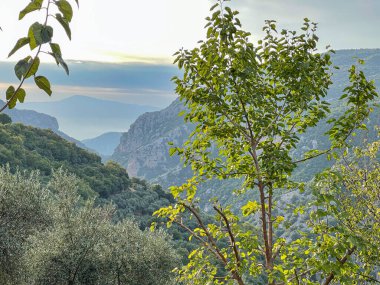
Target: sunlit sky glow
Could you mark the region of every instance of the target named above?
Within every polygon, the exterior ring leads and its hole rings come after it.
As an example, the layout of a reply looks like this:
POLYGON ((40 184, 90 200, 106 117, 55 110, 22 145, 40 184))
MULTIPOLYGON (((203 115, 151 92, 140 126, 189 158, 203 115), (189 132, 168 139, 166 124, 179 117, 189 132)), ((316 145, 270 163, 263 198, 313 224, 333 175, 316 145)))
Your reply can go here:
MULTIPOLYGON (((55 29, 55 41, 60 42, 65 59, 123 62, 168 63, 172 61, 171 55, 181 47, 190 48, 194 46, 196 42, 204 37, 204 18, 209 15, 209 7, 215 2, 208 0, 116 0, 111 1, 97 0, 80 0, 80 9, 74 8, 74 18, 72 23, 73 37, 71 43, 66 39, 60 26, 55 29)), ((375 0, 234 0, 229 4, 241 12, 240 17, 244 28, 252 33, 257 39, 261 34, 261 28, 265 19, 276 19, 281 27, 295 29, 301 25, 303 17, 308 17, 312 20, 319 23, 319 35, 321 39, 321 48, 330 43, 334 49, 353 48, 380 48, 380 38, 378 28, 380 24, 380 1, 375 0)), ((18 13, 29 1, 0 0, 0 26, 4 29, 0 34, 0 60, 4 60, 18 37, 26 35, 28 26, 38 18, 29 15, 21 22, 17 21, 18 13)), ((14 60, 19 59, 15 55, 14 60)))
MULTIPOLYGON (((210 15, 209 9, 216 0, 80 0, 80 9, 76 7, 74 0, 68 0, 73 3, 74 15, 72 23, 72 42, 68 40, 63 30, 52 18, 49 23, 55 28, 53 40, 61 45, 63 56, 69 63, 72 76, 66 77, 63 71, 54 67, 47 70, 53 86, 53 96, 49 97, 28 81, 24 86, 27 90, 26 102, 60 100, 75 95, 82 95, 130 104, 146 105, 163 108, 169 105, 176 97, 170 78, 179 72, 172 64, 174 54, 180 47, 190 49, 196 46, 198 41, 205 38, 205 18, 210 15), (124 71, 115 73, 115 65, 108 65, 102 68, 102 64, 82 61, 124 63, 128 65, 115 64, 124 71), (96 70, 90 69, 95 66, 96 70)), ((261 38, 264 21, 268 19, 277 20, 279 29, 299 30, 305 17, 318 23, 319 48, 323 51, 327 44, 337 49, 380 48, 380 16, 380 0, 232 0, 228 5, 241 12, 239 16, 244 30, 251 32, 253 43, 261 38)), ((26 36, 29 26, 36 21, 44 21, 44 12, 28 14, 22 21, 17 21, 19 12, 30 0, 0 0, 0 62, 6 60, 17 61, 29 53, 26 46, 7 60, 7 55, 19 38, 26 36)), ((0 94, 4 94, 8 84, 14 84, 13 63, 2 63, 0 71, 0 94)), ((76 135, 81 129, 73 130, 60 121, 61 128, 69 134, 76 135)), ((91 136, 112 130, 115 126, 107 126, 103 129, 98 127, 91 136)), ((51 62, 51 57, 45 55, 42 60, 51 62)), ((45 64, 41 69, 50 65, 45 64)))

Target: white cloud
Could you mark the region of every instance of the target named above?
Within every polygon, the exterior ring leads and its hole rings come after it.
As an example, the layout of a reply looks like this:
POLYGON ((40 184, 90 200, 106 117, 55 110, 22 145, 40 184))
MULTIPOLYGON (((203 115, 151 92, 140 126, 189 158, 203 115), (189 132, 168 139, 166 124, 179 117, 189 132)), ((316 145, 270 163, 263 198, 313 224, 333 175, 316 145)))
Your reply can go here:
MULTIPOLYGON (((209 8, 214 1, 206 0, 115 0, 111 1, 93 0, 80 0, 80 10, 74 8, 74 19, 72 24, 73 36, 72 42, 68 42, 61 27, 55 28, 55 36, 61 45, 65 58, 88 60, 117 60, 149 58, 149 62, 155 58, 169 62, 172 54, 181 47, 192 48, 196 42, 204 37, 205 32, 203 28, 205 22, 204 18, 209 14, 209 8)), ((241 12, 240 16, 244 28, 250 31, 255 35, 261 35, 260 31, 265 19, 276 19, 282 27, 294 29, 300 26, 304 17, 309 17, 320 24, 320 38, 337 48, 374 47, 380 47, 380 39, 377 35, 377 28, 380 24, 380 18, 376 15, 380 8, 379 0, 286 0, 235 0, 230 3, 241 12)), ((25 35, 29 24, 36 19, 28 15, 21 23, 17 21, 18 13, 28 1, 0 0, 0 25, 4 31, 0 33, 0 59, 4 59, 18 37, 25 35)), ((13 57, 17 60, 23 54, 13 57)))

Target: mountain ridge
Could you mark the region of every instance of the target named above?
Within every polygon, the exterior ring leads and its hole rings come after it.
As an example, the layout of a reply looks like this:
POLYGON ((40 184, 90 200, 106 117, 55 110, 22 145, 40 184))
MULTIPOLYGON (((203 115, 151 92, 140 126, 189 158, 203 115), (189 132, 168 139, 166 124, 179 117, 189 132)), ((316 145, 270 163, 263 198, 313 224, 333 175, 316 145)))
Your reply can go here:
MULTIPOLYGON (((56 118, 52 116, 32 110, 13 108, 15 109, 7 109, 3 110, 5 114, 9 115, 14 123, 20 123, 27 126, 30 126, 42 129, 49 129, 61 137, 70 142, 74 143, 78 146, 85 149, 92 150, 88 148, 81 142, 63 132, 59 128, 59 124, 56 118)), ((1 99, 0 104, 6 104, 1 99)))
POLYGON ((58 120, 62 131, 78 139, 85 139, 97 136, 109 131, 118 132, 128 130, 129 125, 140 115, 146 112, 154 111, 159 109, 151 106, 134 104, 127 104, 116 101, 105 100, 81 95, 78 95, 57 101, 45 102, 26 102, 20 105, 20 109, 30 109, 53 116, 58 120))

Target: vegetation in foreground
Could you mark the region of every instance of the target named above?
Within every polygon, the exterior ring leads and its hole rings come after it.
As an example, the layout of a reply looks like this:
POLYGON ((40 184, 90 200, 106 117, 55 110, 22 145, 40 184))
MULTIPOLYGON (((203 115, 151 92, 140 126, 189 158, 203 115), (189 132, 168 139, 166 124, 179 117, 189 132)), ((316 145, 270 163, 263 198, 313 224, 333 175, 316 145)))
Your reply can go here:
POLYGON ((83 199, 78 192, 83 183, 77 177, 62 170, 54 171, 48 185, 44 187, 37 172, 30 173, 18 171, 12 174, 9 168, 3 166, 0 170, 0 250, 0 283, 6 285, 36 284, 40 285, 63 284, 69 285, 76 284, 116 284, 174 284, 171 269, 178 265, 179 259, 172 246, 167 235, 161 231, 155 232, 141 231, 136 223, 127 219, 115 223, 111 222, 115 209, 109 206, 100 207, 95 205, 95 199, 83 199))
MULTIPOLYGON (((263 29, 266 37, 254 44, 249 41, 250 34, 242 30, 240 22, 235 16, 239 13, 226 6, 226 1, 221 0, 210 9, 214 12, 207 20, 207 39, 191 50, 179 50, 175 61, 184 71, 183 76, 174 78, 177 87, 176 91, 188 110, 185 114, 185 121, 196 123, 196 128, 184 145, 172 149, 172 154, 177 153, 192 168, 194 175, 182 185, 172 187, 171 191, 176 200, 176 205, 160 209, 155 215, 168 218, 168 224, 176 224, 189 232, 200 244, 190 255, 190 262, 178 271, 179 277, 185 284, 268 284, 362 284, 376 281, 376 268, 380 259, 377 241, 366 241, 361 238, 369 234, 377 240, 379 236, 378 203, 375 196, 366 196, 368 200, 362 218, 367 219, 369 224, 364 225, 355 219, 355 202, 365 197, 356 196, 361 186, 365 193, 376 192, 379 182, 378 169, 370 176, 360 175, 367 170, 352 170, 353 182, 348 178, 351 162, 348 156, 350 148, 348 141, 356 129, 366 129, 364 122, 374 108, 373 103, 378 97, 373 81, 368 81, 360 69, 353 65, 349 70, 349 85, 343 89, 339 102, 346 107, 343 115, 328 120, 329 128, 325 134, 330 142, 326 149, 313 149, 304 153, 302 159, 296 160, 291 156, 302 134, 314 127, 331 113, 330 104, 326 100, 327 92, 332 83, 330 50, 319 54, 317 46, 316 24, 305 19, 301 33, 285 30, 277 31, 276 21, 267 21, 263 29), (291 190, 304 191, 305 185, 292 180, 292 175, 298 164, 325 155, 330 159, 347 158, 347 172, 342 171, 336 176, 337 182, 316 184, 318 196, 317 200, 325 210, 303 207, 296 209, 294 215, 311 214, 309 228, 294 240, 277 234, 277 229, 286 227, 287 222, 278 210, 280 206, 276 197, 291 190), (213 222, 207 222, 203 219, 197 200, 198 186, 214 179, 222 180, 239 179, 244 182, 239 189, 231 189, 236 195, 245 197, 245 204, 236 212, 231 204, 221 202, 217 195, 209 201, 208 208, 212 208, 215 214, 213 222), (189 214, 197 223, 197 227, 191 228, 183 218, 183 214, 189 214), (349 191, 343 202, 339 198, 345 191, 349 191), (367 226, 372 229, 370 234, 364 230, 367 226)), ((373 146, 375 154, 379 149, 373 146)))
MULTIPOLYGON (((329 121, 330 127, 326 134, 332 144, 326 149, 308 151, 300 161, 294 161, 290 154, 295 149, 300 134, 313 127, 331 112, 329 105, 324 99, 331 84, 330 51, 321 55, 317 50, 316 25, 306 19, 301 34, 284 30, 277 32, 275 21, 268 21, 264 29, 267 36, 255 46, 248 41, 249 34, 241 30, 236 14, 221 0, 211 10, 218 8, 208 20, 207 40, 191 51, 181 50, 175 62, 185 70, 184 77, 175 79, 178 94, 189 110, 185 120, 198 123, 197 127, 184 147, 174 149, 194 171, 194 177, 182 186, 171 188, 178 204, 157 210, 157 216, 165 217, 189 232, 200 244, 189 256, 190 262, 178 271, 180 280, 194 284, 313 284, 365 284, 378 282, 375 270, 379 263, 379 142, 371 143, 367 147, 350 152, 347 140, 357 128, 365 129, 362 123, 372 110, 371 101, 377 97, 374 86, 355 65, 349 70, 350 85, 344 89, 341 100, 347 104, 345 114, 329 121), (275 193, 281 193, 285 189, 303 189, 305 185, 290 180, 297 163, 323 155, 339 158, 337 165, 319 175, 315 181, 315 208, 299 207, 293 214, 310 213, 309 231, 300 233, 301 237, 292 240, 276 235, 276 229, 285 226, 285 218, 276 211, 275 193), (215 198, 210 205, 215 211, 215 221, 205 220, 198 208, 196 199, 197 185, 214 178, 225 180, 231 178, 244 180, 243 187, 235 193, 248 196, 253 190, 259 193, 259 199, 248 199, 238 215, 215 198), (198 225, 188 225, 189 215, 198 225)), ((51 171, 39 159, 44 146, 31 144, 36 153, 23 152, 22 148, 4 148, 3 152, 12 162, 11 167, 0 168, 0 245, 1 249, 0 280, 2 284, 169 284, 175 283, 170 271, 179 261, 162 232, 151 233, 141 232, 133 222, 118 217, 119 223, 111 223, 114 209, 108 206, 96 206, 92 188, 104 199, 120 193, 135 192, 125 172, 114 164, 99 167, 115 176, 100 187, 88 168, 83 174, 80 167, 74 169, 85 181, 80 181, 60 169, 51 171), (35 160, 45 173, 43 183, 34 172, 28 175, 17 170, 17 163, 31 170, 35 160), (116 180, 119 191, 111 187, 116 180)), ((45 13, 43 24, 36 22, 30 28, 27 37, 20 38, 9 55, 26 45, 38 52, 21 60, 14 66, 19 85, 7 88, 7 102, 0 111, 24 101, 26 94, 22 87, 25 79, 33 77, 36 85, 50 95, 50 84, 46 77, 37 74, 43 45, 50 46, 48 53, 69 73, 58 44, 52 42, 53 28, 48 24, 50 4, 60 11, 54 17, 71 38, 69 24, 73 15, 71 5, 66 0, 48 1, 47 7, 42 7, 44 0, 32 0, 20 13, 20 20, 30 12, 41 11, 45 13)), ((18 135, 4 136, 3 145, 28 147, 30 137, 22 137, 29 132, 18 125, 11 127, 18 135)), ((46 154, 50 160, 69 161, 75 165, 92 158, 87 154, 77 160, 54 144, 46 154)), ((4 125, 10 125, 6 117, 1 118, 4 125)))

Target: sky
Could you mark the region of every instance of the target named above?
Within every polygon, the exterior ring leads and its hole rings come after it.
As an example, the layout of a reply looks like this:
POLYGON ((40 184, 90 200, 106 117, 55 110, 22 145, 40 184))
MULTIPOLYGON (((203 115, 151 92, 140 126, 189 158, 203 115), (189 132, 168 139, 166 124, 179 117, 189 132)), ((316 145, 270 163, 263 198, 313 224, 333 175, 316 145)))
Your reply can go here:
MULTIPOLYGON (((205 38, 205 18, 210 15, 209 9, 216 0, 79 0, 79 10, 74 0, 68 0, 73 4, 74 16, 71 26, 72 32, 72 41, 68 40, 63 30, 54 19, 49 19, 49 24, 54 27, 54 41, 59 43, 64 57, 72 68, 71 76, 67 78, 62 70, 59 76, 49 67, 47 72, 53 84, 53 96, 49 97, 29 82, 25 85, 27 90, 26 102, 59 100, 75 95, 83 95, 131 104, 147 105, 159 108, 167 107, 176 97, 170 78, 179 71, 171 65, 174 53, 181 48, 191 49, 196 46, 198 41, 205 38), (116 75, 107 71, 121 68, 110 65, 104 71, 102 76, 91 71, 93 64, 85 61, 109 62, 121 65, 125 72, 116 75), (89 75, 80 82, 83 75, 89 75), (107 81, 106 76, 112 77, 107 81)), ((227 4, 240 12, 239 18, 245 30, 251 32, 253 43, 263 37, 262 28, 265 20, 272 19, 277 20, 279 29, 284 28, 298 31, 305 17, 319 24, 317 34, 320 39, 320 47, 322 51, 328 45, 335 49, 380 48, 380 0, 233 0, 227 4)), ((44 12, 28 14, 22 21, 17 21, 19 11, 28 4, 30 0, 0 0, 0 77, 0 94, 4 94, 13 77, 13 65, 1 63, 6 60, 16 61, 28 54, 26 46, 8 60, 7 55, 19 38, 27 35, 28 28, 34 21, 42 21, 44 12)), ((52 59, 48 56, 43 61, 52 59)))
MULTIPOLYGON (((209 7, 215 2, 210 0, 114 0, 110 1, 98 0, 80 0, 80 8, 74 7, 74 18, 72 24, 73 37, 71 42, 67 40, 61 28, 54 24, 56 41, 61 44, 64 57, 69 59, 120 62, 138 62, 160 64, 170 64, 172 60, 172 54, 181 47, 190 48, 194 47, 197 41, 204 38, 205 31, 203 27, 205 23, 204 18, 209 15, 209 7)), ((280 27, 295 29, 301 26, 303 17, 308 17, 313 21, 319 23, 319 34, 321 41, 321 48, 329 44, 335 49, 358 48, 380 48, 380 33, 378 29, 380 25, 380 0, 233 0, 228 4, 241 12, 239 17, 245 30, 251 31, 254 40, 261 36, 261 29, 265 19, 276 19, 280 27)), ((17 38, 26 34, 28 26, 39 18, 30 15, 26 16, 22 22, 17 22, 19 12, 30 0, 0 0, 0 25, 4 31, 0 33, 0 60, 5 60, 9 51, 13 46, 17 38)))

